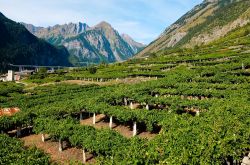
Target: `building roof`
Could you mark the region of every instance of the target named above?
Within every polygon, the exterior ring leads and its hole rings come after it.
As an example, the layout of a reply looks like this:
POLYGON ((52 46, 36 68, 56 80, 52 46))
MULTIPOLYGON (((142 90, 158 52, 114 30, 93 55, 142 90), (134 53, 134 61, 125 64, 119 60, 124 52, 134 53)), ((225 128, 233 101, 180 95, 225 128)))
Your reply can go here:
POLYGON ((20 111, 20 109, 16 107, 11 107, 13 108, 1 108, 0 111, 0 117, 6 115, 7 116, 11 116, 15 114, 20 111))

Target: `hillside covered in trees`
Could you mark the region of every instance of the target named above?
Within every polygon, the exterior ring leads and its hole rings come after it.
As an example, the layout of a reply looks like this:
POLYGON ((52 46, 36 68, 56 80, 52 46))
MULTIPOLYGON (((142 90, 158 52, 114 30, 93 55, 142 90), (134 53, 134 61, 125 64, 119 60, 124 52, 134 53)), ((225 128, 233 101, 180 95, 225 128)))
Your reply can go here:
POLYGON ((0 72, 7 71, 5 70, 9 68, 8 64, 15 64, 30 65, 28 64, 36 65, 71 66, 69 59, 70 57, 68 51, 63 47, 59 47, 57 48, 53 46, 45 41, 36 37, 32 34, 22 25, 6 18, 1 12, 0 14, 0 37, 1 35, 0 42, 0 72))

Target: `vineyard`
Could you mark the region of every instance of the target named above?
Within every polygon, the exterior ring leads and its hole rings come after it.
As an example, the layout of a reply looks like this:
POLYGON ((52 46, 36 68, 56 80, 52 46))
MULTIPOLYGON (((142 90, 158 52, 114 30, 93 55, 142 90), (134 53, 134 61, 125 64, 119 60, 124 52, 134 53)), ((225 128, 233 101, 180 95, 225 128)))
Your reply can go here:
POLYGON ((12 116, 0 116, 0 164, 22 163, 35 164, 48 164, 54 162, 49 159, 49 155, 36 148, 25 148, 23 143, 18 138, 36 134, 40 136, 43 143, 48 143, 47 137, 58 143, 58 153, 68 149, 63 144, 68 143, 69 147, 81 150, 82 156, 78 163, 91 163, 85 156, 91 154, 96 164, 226 164, 240 164, 243 158, 249 154, 250 150, 250 68, 250 39, 247 31, 250 27, 247 25, 234 31, 224 38, 209 45, 190 49, 172 49, 151 54, 146 59, 132 59, 126 62, 108 65, 102 64, 96 67, 96 73, 91 73, 88 68, 82 68, 71 70, 60 70, 53 74, 41 78, 34 76, 24 81, 40 84, 54 82, 49 85, 39 85, 32 89, 20 84, 10 83, 0 83, 0 108, 18 107, 21 111, 12 116), (108 85, 88 84, 81 85, 75 84, 68 84, 66 80, 77 80, 95 82, 106 82, 113 81, 114 83, 108 85), (118 81, 127 78, 137 79, 142 78, 146 81, 140 81, 136 83, 125 83, 118 81), (121 126, 129 131, 128 136, 124 136, 124 130, 114 129, 121 126), (97 128, 98 122, 105 124, 105 128, 97 128), (84 124, 83 120, 90 120, 91 124, 84 124), (103 119, 97 120, 97 115, 102 115, 103 119), (146 133, 152 136, 141 136, 146 133))

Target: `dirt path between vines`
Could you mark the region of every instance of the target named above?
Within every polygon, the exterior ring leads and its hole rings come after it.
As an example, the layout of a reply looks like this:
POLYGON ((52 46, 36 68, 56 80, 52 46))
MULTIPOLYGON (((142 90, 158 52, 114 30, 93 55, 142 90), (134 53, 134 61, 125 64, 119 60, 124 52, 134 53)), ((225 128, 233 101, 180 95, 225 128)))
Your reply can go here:
MULTIPOLYGON (((93 125, 93 117, 88 118, 80 121, 82 125, 87 125, 92 126, 98 129, 109 128, 109 122, 105 121, 104 122, 105 115, 101 114, 97 115, 96 116, 96 123, 97 124, 93 125)), ((130 138, 131 138, 133 134, 132 127, 132 126, 123 125, 119 125, 113 122, 112 127, 112 129, 118 132, 125 137, 130 138)), ((138 136, 141 138, 152 139, 158 134, 154 134, 149 132, 142 132, 137 135, 138 136)))
MULTIPOLYGON (((41 135, 31 135, 21 138, 22 141, 24 141, 24 145, 28 147, 30 147, 34 146, 42 150, 46 153, 50 155, 52 162, 59 164, 67 165, 74 162, 79 163, 83 162, 82 161, 82 151, 83 150, 72 147, 67 147, 67 145, 65 141, 64 144, 64 150, 61 152, 58 151, 58 142, 48 139, 44 142, 41 141, 41 135)), ((86 153, 87 163, 92 164, 96 163, 95 162, 95 161, 92 154, 88 153, 86 153)))
POLYGON ((127 78, 115 80, 104 82, 91 81, 79 80, 67 80, 59 82, 51 82, 42 84, 30 83, 25 82, 21 81, 17 82, 18 83, 23 84, 25 85, 25 89, 28 90, 34 89, 35 87, 42 86, 46 86, 50 85, 66 83, 67 84, 72 84, 85 85, 96 84, 101 86, 105 86, 119 84, 134 84, 143 82, 153 80, 157 80, 153 77, 151 78, 147 78, 139 77, 137 78, 127 78))
POLYGON ((91 84, 104 85, 104 86, 107 85, 112 85, 121 83, 126 84, 134 84, 138 83, 152 80, 156 80, 157 79, 153 77, 151 78, 135 77, 137 78, 126 78, 115 80, 104 82, 91 81, 77 80, 72 80, 62 81, 62 83, 68 83, 72 84, 85 85, 91 84))

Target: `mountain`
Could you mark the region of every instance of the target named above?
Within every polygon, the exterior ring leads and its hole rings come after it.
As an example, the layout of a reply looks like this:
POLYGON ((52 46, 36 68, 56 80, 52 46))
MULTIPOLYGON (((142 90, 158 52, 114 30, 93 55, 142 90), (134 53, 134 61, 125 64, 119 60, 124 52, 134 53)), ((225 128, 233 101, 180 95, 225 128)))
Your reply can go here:
POLYGON ((95 26, 91 27, 84 23, 80 23, 80 22, 76 24, 72 23, 61 25, 56 25, 52 27, 44 28, 32 26, 29 24, 22 23, 29 31, 38 37, 44 39, 50 43, 57 46, 61 45, 65 46, 71 55, 74 59, 70 61, 76 65, 85 65, 91 63, 102 63, 100 62, 110 63, 118 61, 122 61, 132 57, 146 46, 141 44, 134 41, 131 37, 127 36, 126 37, 122 36, 108 23, 103 21, 95 26))
POLYGON ((144 48, 147 46, 141 43, 139 43, 133 40, 130 36, 126 34, 123 34, 121 35, 124 40, 130 45, 130 48, 131 46, 134 52, 139 52, 144 48))
POLYGON ((9 68, 7 64, 12 64, 35 65, 50 65, 71 66, 69 60, 70 56, 68 52, 65 48, 61 46, 56 48, 42 39, 39 39, 32 34, 22 25, 11 20, 7 18, 0 12, 0 37, 1 35, 0 42, 0 72, 4 72, 9 68))
POLYGON ((74 36, 86 31, 87 29, 88 31, 89 27, 87 24, 81 23, 80 22, 77 24, 72 23, 61 25, 56 25, 52 27, 45 28, 41 27, 37 27, 31 24, 20 23, 26 27, 27 31, 28 30, 33 34, 40 38, 42 38, 54 45, 58 45, 62 44, 63 40, 66 38, 74 36))
POLYGON ((157 39, 150 44, 142 51, 138 55, 138 57, 145 56, 151 53, 170 48, 183 47, 189 48, 191 47, 209 44, 213 41, 219 39, 227 34, 231 31, 238 27, 241 27, 245 25, 250 22, 250 0, 204 0, 202 3, 196 6, 190 11, 183 16, 173 24, 166 29, 157 39))

